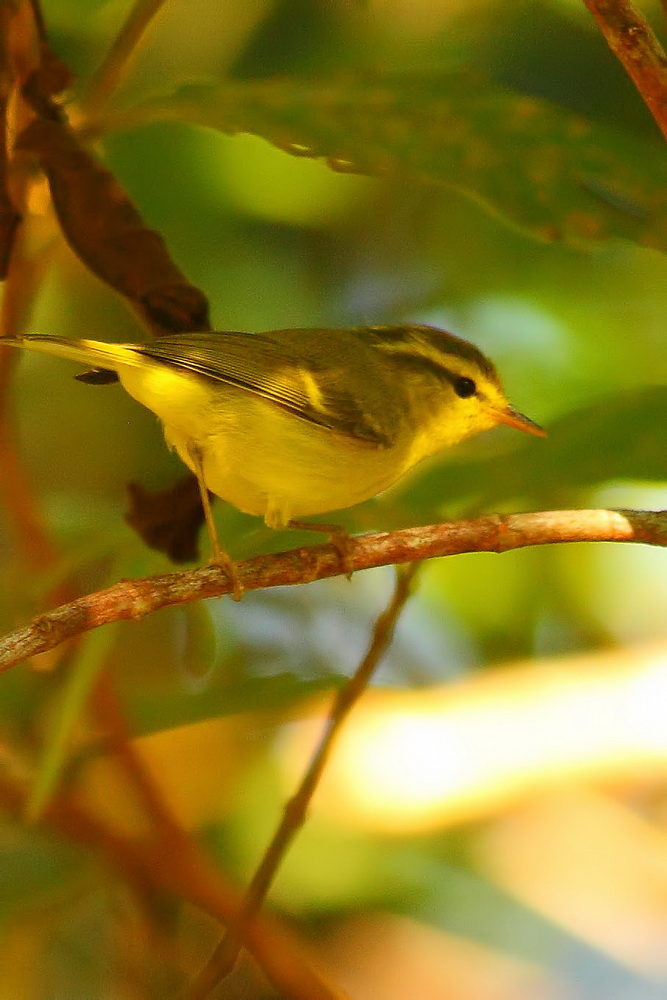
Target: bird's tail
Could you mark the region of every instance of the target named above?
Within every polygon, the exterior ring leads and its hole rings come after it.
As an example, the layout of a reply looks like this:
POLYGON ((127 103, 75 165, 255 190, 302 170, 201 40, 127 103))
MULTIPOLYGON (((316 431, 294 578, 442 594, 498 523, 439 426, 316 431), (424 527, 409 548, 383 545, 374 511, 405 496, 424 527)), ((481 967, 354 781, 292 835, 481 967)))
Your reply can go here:
POLYGON ((41 335, 30 335, 21 338, 0 340, 0 345, 6 344, 61 357, 80 362, 85 365, 92 366, 98 369, 107 369, 118 372, 119 368, 141 365, 143 359, 132 349, 132 344, 117 344, 85 339, 70 339, 62 337, 41 335))

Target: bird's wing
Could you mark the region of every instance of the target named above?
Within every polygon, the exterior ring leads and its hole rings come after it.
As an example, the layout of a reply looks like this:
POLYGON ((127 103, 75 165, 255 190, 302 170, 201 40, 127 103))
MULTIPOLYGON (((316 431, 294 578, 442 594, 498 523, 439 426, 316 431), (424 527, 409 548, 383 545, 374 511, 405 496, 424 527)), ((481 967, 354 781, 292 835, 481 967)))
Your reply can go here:
MULTIPOLYGON (((359 350, 349 351, 353 343, 345 339, 336 345, 336 351, 327 350, 325 338, 340 331, 322 331, 322 341, 312 337, 312 331, 298 330, 256 334, 234 332, 169 335, 147 343, 123 345, 146 357, 208 379, 245 389, 303 420, 373 446, 387 448, 393 443, 392 433, 386 430, 381 419, 382 386, 374 386, 363 406, 353 391, 341 387, 341 383, 356 384, 358 380, 345 377, 351 363, 359 363, 359 350)), ((361 351, 361 360, 367 365, 369 360, 366 351, 361 351)), ((367 371, 368 378, 373 379, 377 372, 367 371)))

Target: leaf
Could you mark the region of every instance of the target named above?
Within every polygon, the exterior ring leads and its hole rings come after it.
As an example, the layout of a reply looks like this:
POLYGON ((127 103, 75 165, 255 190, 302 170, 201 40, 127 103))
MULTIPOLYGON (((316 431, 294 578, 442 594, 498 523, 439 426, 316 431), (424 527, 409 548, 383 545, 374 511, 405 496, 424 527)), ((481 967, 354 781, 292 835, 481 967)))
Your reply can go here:
POLYGON ((613 480, 667 482, 667 457, 662 430, 667 424, 667 386, 653 386, 607 396, 590 405, 565 415, 548 428, 549 436, 546 440, 528 439, 511 453, 496 454, 476 461, 449 463, 430 469, 404 487, 396 497, 398 504, 422 508, 433 501, 434 496, 441 497, 440 504, 476 501, 483 504, 485 509, 521 497, 536 497, 540 503, 565 493, 599 486, 613 480))
POLYGON ((9 143, 8 134, 8 105, 12 84, 9 51, 9 40, 11 24, 15 14, 9 5, 3 3, 0 7, 0 280, 5 280, 7 276, 10 256, 13 248, 16 231, 21 219, 12 202, 8 187, 8 156, 7 152, 9 143))
POLYGON ((24 915, 33 908, 39 910, 50 895, 57 896, 65 885, 75 886, 90 875, 90 869, 81 852, 61 838, 53 838, 40 830, 23 828, 20 838, 11 838, 5 831, 0 870, 0 919, 3 923, 15 913, 24 915))
POLYGON ((179 563, 194 561, 199 557, 198 535, 205 519, 196 478, 190 472, 165 491, 149 491, 137 482, 128 483, 128 494, 129 508, 125 516, 126 521, 150 547, 167 554, 172 561, 179 563))
POLYGON ((16 233, 21 220, 21 215, 15 210, 8 191, 7 182, 7 159, 6 152, 7 130, 7 100, 0 94, 0 281, 4 281, 8 274, 9 262, 14 243, 16 233))
POLYGON ((667 175, 663 145, 609 128, 542 100, 505 90, 465 73, 408 75, 349 74, 327 79, 284 78, 192 85, 180 88, 172 97, 147 102, 108 121, 110 127, 125 127, 156 120, 181 120, 230 133, 246 132, 261 136, 295 156, 324 158, 332 169, 363 174, 403 176, 456 189, 542 241, 564 240, 585 245, 618 236, 663 250, 667 249, 667 175))
POLYGON ((336 687, 342 683, 342 679, 331 675, 313 680, 305 680, 296 674, 282 673, 265 677, 245 679, 220 685, 212 685, 204 690, 188 693, 186 697, 182 691, 156 699, 152 694, 136 694, 131 697, 130 712, 133 720, 132 729, 133 734, 140 736, 214 718, 242 713, 281 709, 336 687))
POLYGON ((191 691, 206 689, 212 673, 216 670, 221 658, 219 635, 216 629, 209 604, 204 600, 182 605, 180 612, 182 627, 181 653, 179 660, 181 671, 186 684, 191 691))
POLYGON ((82 648, 65 683, 58 712, 50 728, 26 806, 26 817, 33 822, 40 817, 58 785, 66 763, 71 736, 90 692, 103 667, 117 633, 118 622, 89 632, 84 638, 82 648))
POLYGON ((17 148, 35 154, 48 180, 54 207, 65 238, 78 256, 96 275, 128 299, 158 332, 200 331, 209 327, 207 302, 202 292, 190 284, 170 257, 162 237, 146 226, 132 201, 114 177, 77 138, 64 123, 36 117, 22 132, 17 142, 17 148))

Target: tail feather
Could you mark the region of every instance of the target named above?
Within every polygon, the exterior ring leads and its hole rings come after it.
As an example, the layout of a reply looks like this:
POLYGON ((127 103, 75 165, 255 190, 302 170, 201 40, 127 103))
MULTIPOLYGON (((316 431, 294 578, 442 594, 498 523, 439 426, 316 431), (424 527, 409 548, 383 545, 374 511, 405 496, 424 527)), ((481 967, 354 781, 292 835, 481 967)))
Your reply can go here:
POLYGON ((135 367, 142 364, 142 359, 132 348, 131 344, 117 344, 85 339, 70 339, 62 337, 41 335, 29 335, 8 343, 28 349, 73 360, 98 369, 109 369, 116 372, 121 368, 129 366, 135 367))

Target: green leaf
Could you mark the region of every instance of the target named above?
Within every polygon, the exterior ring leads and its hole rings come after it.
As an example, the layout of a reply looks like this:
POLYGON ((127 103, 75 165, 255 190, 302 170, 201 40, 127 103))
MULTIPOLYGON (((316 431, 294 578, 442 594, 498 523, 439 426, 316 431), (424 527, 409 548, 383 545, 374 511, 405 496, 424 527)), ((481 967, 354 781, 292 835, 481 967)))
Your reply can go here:
POLYGON ((406 486, 397 496, 397 504, 422 509, 437 496, 442 506, 464 502, 483 505, 485 509, 522 497, 536 497, 540 503, 613 481, 667 482, 667 451, 665 447, 663 429, 667 424, 667 387, 651 386, 607 396, 590 405, 567 414, 548 427, 549 437, 545 440, 528 438, 511 453, 494 454, 475 461, 448 463, 429 469, 406 486))
POLYGON ((172 97, 148 102, 108 120, 107 127, 125 127, 157 120, 179 120, 232 133, 243 132, 259 135, 298 157, 322 157, 335 170, 380 176, 395 175, 453 187, 541 241, 565 240, 588 245, 607 238, 625 238, 663 250, 667 249, 667 179, 664 146, 590 121, 545 101, 508 91, 465 73, 407 75, 349 74, 327 79, 277 79, 192 85, 180 88, 172 97))
POLYGON ((204 601, 197 601, 185 605, 180 609, 183 626, 183 641, 180 662, 182 671, 191 686, 195 688, 205 684, 211 673, 216 667, 220 658, 219 639, 208 603, 204 601))
POLYGON ((58 785, 66 763, 71 736, 89 694, 107 658, 117 633, 119 623, 113 623, 87 633, 83 640, 82 648, 65 682, 59 707, 48 734, 26 807, 26 817, 31 820, 39 818, 58 785))
POLYGON ((241 713, 285 708, 297 701, 305 700, 342 684, 342 679, 331 675, 313 680, 306 680, 294 674, 283 673, 266 677, 249 678, 219 686, 213 685, 195 693, 185 694, 181 691, 156 699, 149 693, 134 694, 130 700, 129 711, 133 721, 132 731, 135 736, 144 735, 214 718, 241 713))
POLYGON ((54 838, 40 830, 22 828, 19 836, 12 837, 6 830, 3 835, 2 864, 0 868, 0 923, 16 913, 25 915, 32 908, 43 908, 48 897, 63 899, 67 893, 74 892, 91 877, 93 869, 81 852, 62 838, 54 838))

